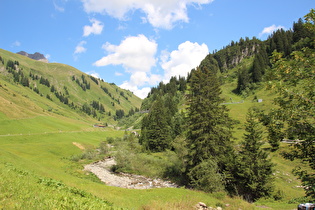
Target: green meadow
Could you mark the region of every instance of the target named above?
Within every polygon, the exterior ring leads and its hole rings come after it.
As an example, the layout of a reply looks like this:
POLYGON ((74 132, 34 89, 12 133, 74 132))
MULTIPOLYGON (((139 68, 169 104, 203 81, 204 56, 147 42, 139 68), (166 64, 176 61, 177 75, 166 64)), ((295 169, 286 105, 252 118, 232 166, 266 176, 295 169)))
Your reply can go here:
MULTIPOLYGON (((292 175, 291 170, 300 163, 285 160, 277 153, 272 154, 274 162, 277 164, 275 174, 276 185, 282 197, 279 201, 269 200, 260 200, 256 203, 250 204, 238 198, 230 198, 224 193, 216 193, 212 194, 181 188, 172 188, 139 190, 111 187, 99 182, 94 175, 83 171, 83 165, 95 160, 86 160, 75 162, 70 160, 73 155, 81 155, 83 151, 72 143, 76 142, 87 148, 97 148, 99 143, 109 137, 122 137, 125 132, 107 128, 94 128, 88 124, 69 121, 48 116, 39 116, 27 119, 10 119, 1 114, 0 155, 1 159, 0 164, 1 184, 0 191, 0 207, 4 209, 58 209, 62 208, 73 209, 110 209, 115 208, 138 209, 190 209, 199 202, 203 202, 210 206, 221 206, 228 209, 260 209, 260 205, 276 209, 291 209, 296 207, 296 203, 289 203, 290 200, 302 197, 304 193, 302 189, 297 187, 300 182, 292 175)), ((288 147, 284 144, 282 149, 288 147)))
MULTIPOLYGON (((66 208, 99 209, 101 204, 101 209, 107 209, 119 207, 130 209, 143 209, 167 208, 190 209, 192 205, 196 204, 200 201, 207 203, 209 205, 222 205, 226 203, 231 203, 237 208, 247 207, 252 208, 252 205, 238 199, 230 199, 224 195, 218 194, 211 195, 201 192, 184 189, 174 189, 170 188, 160 189, 139 190, 125 189, 107 186, 95 179, 94 175, 84 172, 82 163, 75 163, 70 160, 71 156, 81 154, 81 150, 72 143, 76 142, 87 148, 95 148, 100 142, 108 137, 122 137, 125 132, 99 128, 94 130, 86 131, 81 127, 81 130, 66 130, 53 132, 61 127, 47 129, 47 125, 40 126, 41 118, 39 118, 37 130, 34 128, 29 135, 26 131, 27 125, 24 131, 17 132, 23 134, 7 134, 3 133, 0 137, 0 155, 1 159, 0 163, 1 183, 0 192, 1 196, 0 201, 0 206, 5 209, 18 208, 27 209, 33 207, 40 209, 47 208, 66 208), (42 133, 41 130, 48 131, 42 133)), ((22 123, 17 120, 5 120, 13 126, 20 126, 22 123)), ((37 118, 33 119, 34 123, 37 118)))

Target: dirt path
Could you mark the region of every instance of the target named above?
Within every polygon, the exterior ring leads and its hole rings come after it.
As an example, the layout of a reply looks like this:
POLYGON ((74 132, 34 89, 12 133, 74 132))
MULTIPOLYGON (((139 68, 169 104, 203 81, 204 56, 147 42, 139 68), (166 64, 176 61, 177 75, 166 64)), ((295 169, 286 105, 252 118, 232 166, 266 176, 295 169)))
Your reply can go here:
POLYGON ((85 150, 85 147, 79 143, 77 142, 73 142, 71 143, 80 149, 83 150, 85 150))
POLYGON ((178 186, 168 181, 164 181, 160 179, 153 179, 138 175, 129 174, 123 173, 114 173, 110 171, 111 167, 116 164, 115 160, 112 158, 108 159, 104 159, 106 160, 96 162, 85 166, 83 170, 89 171, 93 173, 103 182, 110 186, 114 186, 119 187, 131 189, 146 189, 153 188, 174 187, 178 187, 178 186))

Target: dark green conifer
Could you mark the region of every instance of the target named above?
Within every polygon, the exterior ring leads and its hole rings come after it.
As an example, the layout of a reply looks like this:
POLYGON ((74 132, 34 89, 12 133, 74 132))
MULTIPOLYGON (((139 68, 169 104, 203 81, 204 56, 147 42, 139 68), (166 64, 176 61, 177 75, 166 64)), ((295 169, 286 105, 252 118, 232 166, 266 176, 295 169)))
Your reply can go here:
POLYGON ((189 82, 190 86, 188 98, 188 141, 189 153, 188 157, 189 161, 188 167, 188 171, 199 164, 203 161, 208 159, 212 159, 217 162, 220 169, 224 169, 226 158, 231 152, 231 136, 232 121, 228 115, 228 109, 220 103, 224 102, 220 96, 221 93, 219 81, 216 76, 216 72, 211 70, 206 67, 201 68, 197 68, 192 74, 189 82))
POLYGON ((253 110, 249 110, 247 117, 247 121, 245 131, 244 140, 242 143, 242 147, 239 156, 239 162, 236 168, 237 173, 234 174, 235 179, 236 183, 237 194, 242 196, 245 199, 250 202, 252 202, 262 197, 271 195, 273 191, 273 185, 272 170, 273 164, 269 158, 268 160, 268 154, 261 149, 262 144, 262 131, 261 126, 253 110))
POLYGON ((236 91, 240 94, 248 87, 251 81, 249 73, 247 68, 243 67, 244 68, 239 69, 238 74, 237 86, 236 91))
POLYGON ((163 99, 159 97, 153 104, 150 109, 150 111, 147 116, 144 117, 142 123, 142 134, 140 139, 140 143, 145 146, 148 150, 157 152, 159 151, 163 151, 166 149, 170 148, 171 142, 171 128, 167 119, 169 119, 167 116, 167 112, 164 106, 163 99))

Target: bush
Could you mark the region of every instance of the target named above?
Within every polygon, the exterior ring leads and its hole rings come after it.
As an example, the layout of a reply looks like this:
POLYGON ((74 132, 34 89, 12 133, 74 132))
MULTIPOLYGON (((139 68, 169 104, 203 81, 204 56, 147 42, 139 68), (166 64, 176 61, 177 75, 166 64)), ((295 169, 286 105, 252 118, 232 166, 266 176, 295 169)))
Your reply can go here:
POLYGON ((109 150, 109 146, 107 142, 108 141, 103 141, 101 142, 100 143, 99 147, 100 153, 101 155, 105 155, 108 154, 109 150))
POLYGON ((218 168, 217 163, 213 160, 208 159, 203 161, 199 164, 190 170, 189 174, 188 175, 191 181, 191 185, 197 189, 202 190, 206 192, 214 192, 224 190, 223 182, 223 178, 221 174, 219 173, 218 172, 218 168))

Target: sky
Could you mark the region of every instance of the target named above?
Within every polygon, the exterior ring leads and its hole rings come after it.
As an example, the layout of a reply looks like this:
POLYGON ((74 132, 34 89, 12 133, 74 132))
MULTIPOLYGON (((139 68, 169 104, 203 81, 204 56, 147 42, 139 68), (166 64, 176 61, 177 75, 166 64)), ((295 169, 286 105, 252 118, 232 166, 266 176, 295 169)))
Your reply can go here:
POLYGON ((44 54, 49 61, 70 65, 86 73, 129 90, 141 98, 145 98, 152 87, 157 86, 161 81, 165 83, 173 76, 186 76, 189 71, 199 65, 201 60, 208 54, 221 49, 232 41, 237 41, 242 37, 256 38, 264 40, 275 30, 282 28, 288 30, 292 28, 292 24, 309 12, 311 8, 315 8, 315 0, 0 0, 0 48, 13 52, 25 51, 31 54, 38 52, 44 54))

